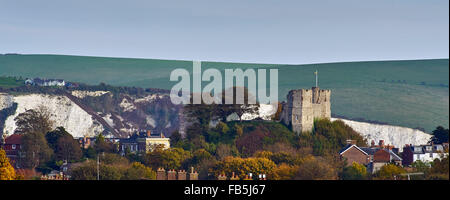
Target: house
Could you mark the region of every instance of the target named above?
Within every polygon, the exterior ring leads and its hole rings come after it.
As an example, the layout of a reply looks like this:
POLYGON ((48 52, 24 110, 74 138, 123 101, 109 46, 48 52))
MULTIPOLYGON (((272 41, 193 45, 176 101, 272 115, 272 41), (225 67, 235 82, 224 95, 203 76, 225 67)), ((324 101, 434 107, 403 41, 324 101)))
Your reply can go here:
POLYGON ((340 155, 341 159, 345 158, 347 162, 347 166, 349 166, 353 164, 353 162, 355 162, 361 164, 366 165, 370 162, 370 158, 369 154, 357 146, 356 145, 353 141, 349 142, 348 140, 347 144, 348 143, 346 147, 345 147, 340 151, 340 155))
POLYGON ((402 158, 398 154, 398 149, 393 146, 389 145, 384 145, 384 141, 380 140, 378 145, 375 145, 373 141, 370 147, 359 147, 356 145, 356 141, 352 140, 348 140, 346 146, 340 151, 340 155, 341 159, 347 159, 347 166, 351 165, 354 162, 365 165, 370 173, 374 173, 380 169, 383 166, 390 163, 393 163, 397 165, 402 165, 402 158))
POLYGON ((436 159, 441 159, 443 156, 448 155, 448 150, 446 153, 446 149, 445 144, 429 144, 427 145, 415 145, 417 146, 409 145, 405 145, 404 149, 404 153, 406 149, 407 152, 411 151, 413 153, 405 153, 404 157, 412 162, 407 164, 411 164, 419 160, 423 162, 428 163, 432 162, 436 159))
POLYGON ((21 157, 20 151, 22 143, 22 135, 18 134, 13 134, 11 135, 6 137, 6 135, 3 135, 1 145, 2 147, 5 151, 6 155, 9 159, 12 166, 17 169, 20 168, 20 155, 21 157))
POLYGON ((120 139, 119 142, 119 150, 123 156, 128 150, 131 153, 136 153, 149 152, 153 151, 156 147, 160 146, 164 149, 170 148, 170 139, 165 137, 163 133, 161 133, 157 135, 151 134, 151 130, 149 130, 145 132, 139 132, 134 134, 130 137, 125 139, 120 139))
POLYGON ((46 86, 65 86, 66 84, 67 83, 63 80, 61 79, 44 79, 36 78, 32 79, 28 78, 25 80, 25 84, 29 85, 46 86))
POLYGON ((79 142, 81 148, 83 149, 87 149, 91 146, 93 145, 93 141, 95 141, 95 137, 94 139, 92 138, 90 138, 86 136, 78 138, 78 142, 79 142))
POLYGON ((375 151, 373 155, 373 159, 368 168, 368 170, 372 173, 374 173, 381 169, 382 166, 392 163, 401 166, 402 164, 402 158, 395 153, 392 149, 386 148, 380 148, 375 151))

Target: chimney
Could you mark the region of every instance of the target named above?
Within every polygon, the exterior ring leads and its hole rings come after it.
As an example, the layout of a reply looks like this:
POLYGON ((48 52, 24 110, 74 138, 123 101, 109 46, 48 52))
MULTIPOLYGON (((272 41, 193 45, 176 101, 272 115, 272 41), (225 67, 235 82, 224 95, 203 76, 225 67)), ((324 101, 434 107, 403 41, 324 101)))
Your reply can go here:
POLYGON ((167 172, 167 180, 176 180, 176 171, 172 169, 168 171, 167 172))
POLYGON ((348 144, 356 145, 356 140, 347 139, 346 142, 348 144))
POLYGON ((167 180, 166 171, 165 172, 164 168, 158 168, 157 173, 157 180, 167 180))
POLYGON ((198 180, 198 174, 195 170, 194 172, 194 168, 192 166, 191 168, 191 173, 189 175, 189 180, 198 180))
POLYGON ((150 137, 151 135, 151 130, 147 130, 146 135, 147 133, 147 137, 150 137))
POLYGON ((231 180, 239 180, 239 176, 236 176, 234 171, 233 173, 232 171, 232 175, 230 179, 231 180))
POLYGON ((178 174, 178 180, 186 180, 187 174, 185 170, 179 170, 177 176, 178 174))
POLYGON ((384 148, 384 140, 379 140, 379 146, 380 148, 384 148))

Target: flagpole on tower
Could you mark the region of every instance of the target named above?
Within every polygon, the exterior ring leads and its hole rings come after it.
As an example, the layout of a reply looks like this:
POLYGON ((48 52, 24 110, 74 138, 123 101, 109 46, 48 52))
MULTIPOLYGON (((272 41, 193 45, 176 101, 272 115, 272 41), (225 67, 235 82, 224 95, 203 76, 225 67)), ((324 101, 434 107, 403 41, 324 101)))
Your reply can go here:
POLYGON ((318 74, 317 69, 314 73, 316 77, 316 89, 318 86, 318 74))

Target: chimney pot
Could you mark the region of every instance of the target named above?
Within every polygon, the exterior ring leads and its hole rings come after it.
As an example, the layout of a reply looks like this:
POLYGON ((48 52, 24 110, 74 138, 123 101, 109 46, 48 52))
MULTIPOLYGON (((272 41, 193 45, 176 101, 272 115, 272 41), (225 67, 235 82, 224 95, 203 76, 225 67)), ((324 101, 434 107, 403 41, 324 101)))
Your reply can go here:
POLYGON ((384 140, 379 140, 379 145, 382 149, 384 146, 384 140))

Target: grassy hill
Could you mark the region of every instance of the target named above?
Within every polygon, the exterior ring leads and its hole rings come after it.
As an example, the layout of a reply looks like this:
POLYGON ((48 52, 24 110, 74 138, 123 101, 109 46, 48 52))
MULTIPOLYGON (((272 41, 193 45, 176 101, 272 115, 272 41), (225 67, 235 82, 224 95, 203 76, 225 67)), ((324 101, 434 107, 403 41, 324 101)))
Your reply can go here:
MULTIPOLYGON (((222 70, 226 68, 279 68, 279 100, 284 100, 289 90, 299 88, 309 88, 314 85, 314 77, 313 72, 317 69, 319 73, 319 87, 332 90, 332 113, 349 118, 361 118, 414 128, 421 127, 429 132, 439 125, 449 127, 449 59, 437 59, 433 60, 387 61, 334 63, 303 65, 246 64, 238 63, 202 62, 203 69, 212 67, 222 70)), ((176 82, 169 82, 169 76, 172 70, 178 68, 192 69, 192 62, 188 61, 116 58, 52 55, 0 55, 0 76, 14 76, 52 78, 59 78, 71 81, 95 84, 102 82, 117 86, 135 86, 140 87, 170 89, 176 82)))

